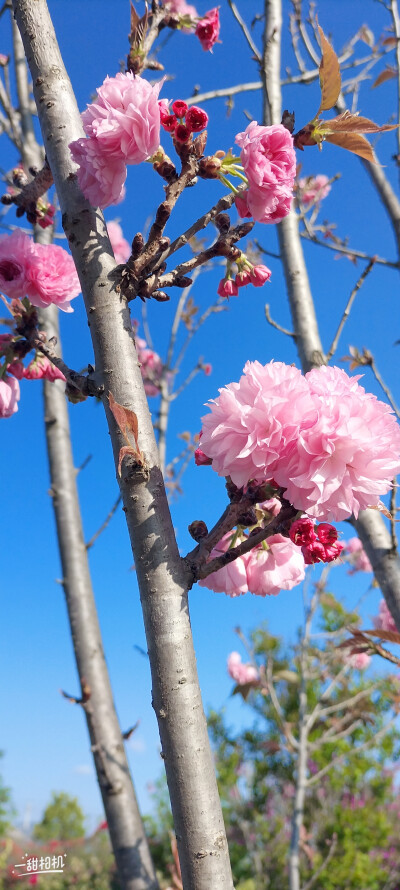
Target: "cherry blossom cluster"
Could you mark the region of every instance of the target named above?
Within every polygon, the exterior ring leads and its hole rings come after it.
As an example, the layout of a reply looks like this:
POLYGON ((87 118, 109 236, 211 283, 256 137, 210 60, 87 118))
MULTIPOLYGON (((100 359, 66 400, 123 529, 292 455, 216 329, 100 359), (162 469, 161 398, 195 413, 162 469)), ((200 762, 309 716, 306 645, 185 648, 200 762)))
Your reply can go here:
POLYGON ((213 46, 218 42, 220 30, 219 7, 216 7, 208 11, 203 17, 199 17, 197 10, 192 4, 188 4, 185 0, 164 0, 165 7, 172 13, 178 16, 179 27, 187 33, 194 32, 199 39, 202 47, 206 51, 212 51, 213 46))
POLYGON ((327 563, 331 562, 338 558, 344 548, 344 544, 338 541, 338 533, 336 528, 332 525, 326 522, 315 525, 313 520, 307 517, 303 517, 294 521, 291 526, 289 532, 291 541, 300 547, 304 558, 305 564, 309 565, 320 562, 327 563))
POLYGON ((272 273, 265 265, 255 265, 251 264, 243 252, 240 257, 234 261, 237 268, 236 275, 232 270, 232 264, 228 263, 225 277, 219 283, 217 290, 219 296, 228 298, 231 296, 238 296, 239 288, 251 284, 256 287, 262 287, 265 283, 269 281, 272 273))
POLYGON ((144 79, 129 72, 118 74, 114 77, 107 77, 97 92, 96 101, 88 105, 82 117, 86 138, 82 138, 70 144, 71 155, 78 166, 77 176, 80 186, 85 196, 93 206, 103 208, 119 202, 124 196, 124 185, 127 173, 127 165, 137 165, 152 156, 159 149, 160 135, 160 117, 158 98, 162 83, 152 86, 144 79))
POLYGON ((329 193, 331 189, 328 176, 319 173, 317 176, 303 177, 298 180, 298 194, 301 201, 304 206, 319 204, 329 193))
POLYGON ((0 339, 0 418, 10 418, 18 409, 18 404, 20 397, 20 391, 19 380, 24 379, 32 380, 45 378, 51 381, 58 379, 66 380, 64 375, 44 356, 37 353, 26 367, 18 356, 18 338, 10 334, 1 334, 0 339))
POLYGON ((160 394, 163 371, 163 363, 159 355, 152 349, 148 345, 145 339, 137 336, 137 332, 138 323, 134 320, 133 327, 135 337, 136 349, 145 391, 148 397, 157 396, 160 394))
POLYGON ((188 106, 187 103, 181 100, 177 100, 172 103, 172 111, 170 109, 168 100, 160 100, 159 104, 161 125, 165 131, 171 133, 176 141, 180 143, 187 143, 190 139, 193 133, 197 133, 203 130, 208 124, 208 116, 204 110, 197 106, 188 106))
POLYGON ((236 196, 236 207, 241 217, 253 217, 256 221, 264 223, 278 223, 290 212, 296 172, 296 157, 291 133, 282 125, 264 127, 254 121, 248 125, 245 131, 237 135, 235 141, 241 148, 240 160, 248 183, 248 189, 236 196))
POLYGON ((227 663, 227 668, 229 676, 239 685, 245 685, 250 683, 257 684, 259 680, 259 675, 256 667, 249 663, 243 664, 240 654, 234 651, 228 656, 227 663))
POLYGON ((354 537, 345 542, 343 554, 347 561, 351 566, 350 574, 354 574, 359 571, 368 572, 372 573, 373 569, 368 557, 363 548, 361 540, 357 537, 354 537))
POLYGON ((368 653, 364 652, 358 652, 345 656, 345 660, 349 666, 361 671, 365 670, 369 665, 371 661, 371 657, 368 653))
MULTIPOLYGON (((250 551, 198 582, 202 586, 217 592, 222 592, 231 597, 236 597, 247 592, 263 597, 278 594, 283 590, 290 590, 302 581, 305 576, 305 565, 303 556, 299 548, 288 538, 280 534, 275 534, 250 551)), ((218 544, 210 553, 210 560, 220 556, 232 547, 237 546, 245 537, 242 532, 237 531, 225 535, 218 544)))
POLYGON ((22 298, 27 296, 32 304, 37 307, 46 307, 53 304, 65 312, 73 312, 70 302, 81 292, 80 284, 72 257, 62 247, 55 245, 43 245, 35 243, 31 237, 16 229, 11 235, 0 236, 0 291, 13 300, 22 298))
POLYGON ((308 516, 327 521, 339 521, 366 508, 379 505, 380 497, 391 489, 393 477, 400 471, 400 429, 389 406, 367 392, 358 383, 359 377, 350 377, 338 367, 322 367, 314 369, 303 376, 298 369, 280 362, 271 362, 264 366, 257 362, 247 362, 239 382, 230 384, 219 391, 220 395, 209 403, 210 412, 202 418, 201 450, 212 462, 213 469, 221 476, 229 476, 237 487, 242 487, 253 481, 260 483, 270 480, 283 489, 285 498, 297 509, 308 516))
POLYGON ((373 619, 374 627, 378 630, 393 632, 397 632, 397 628, 394 620, 390 612, 385 600, 382 598, 379 605, 379 609, 378 616, 373 619))

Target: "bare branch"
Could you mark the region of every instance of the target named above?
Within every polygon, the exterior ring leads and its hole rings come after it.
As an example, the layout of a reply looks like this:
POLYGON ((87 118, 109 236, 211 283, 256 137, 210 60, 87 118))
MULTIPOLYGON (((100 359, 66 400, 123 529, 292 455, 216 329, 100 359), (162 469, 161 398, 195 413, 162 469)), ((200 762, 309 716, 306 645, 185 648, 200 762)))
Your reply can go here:
POLYGON ((236 6, 233 0, 228 0, 229 6, 235 18, 239 25, 250 48, 254 55, 254 57, 257 62, 261 63, 261 56, 259 51, 251 36, 251 35, 236 6))
POLYGON ((331 346, 326 355, 326 360, 328 363, 335 353, 337 349, 338 343, 345 324, 350 314, 352 306, 358 292, 375 264, 375 258, 372 258, 362 273, 352 291, 339 324, 337 331, 332 342, 331 346))
POLYGON ((286 329, 273 320, 270 314, 270 309, 269 304, 265 304, 265 313, 266 319, 269 324, 280 332, 291 338, 296 339, 296 334, 286 329))
POLYGON ((94 544, 98 538, 107 527, 115 513, 122 499, 120 493, 112 507, 107 516, 99 528, 90 539, 86 544, 86 550, 89 550, 94 544))

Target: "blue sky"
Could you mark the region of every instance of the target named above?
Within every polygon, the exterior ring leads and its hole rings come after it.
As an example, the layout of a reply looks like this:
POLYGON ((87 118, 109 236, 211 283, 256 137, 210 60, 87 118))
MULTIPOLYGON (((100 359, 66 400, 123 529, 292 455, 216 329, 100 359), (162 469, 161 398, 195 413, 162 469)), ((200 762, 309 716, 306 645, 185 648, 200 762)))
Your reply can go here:
MULTIPOLYGON (((2 423, 0 446, 3 463, 3 575, 0 715, 3 728, 0 743, 4 756, 0 769, 21 821, 37 821, 53 790, 77 795, 92 827, 102 815, 83 714, 59 695, 60 688, 76 693, 78 685, 61 584, 45 448, 40 384, 24 382, 19 413, 2 423)), ((134 570, 123 515, 120 511, 90 553, 93 582, 116 705, 123 730, 140 720, 139 729, 128 744, 129 759, 143 809, 150 807, 148 786, 162 771, 156 722, 150 703, 150 676, 147 660, 135 647, 146 647, 134 570)), ((201 356, 214 367, 210 378, 200 373, 182 398, 173 405, 168 446, 170 459, 181 449, 180 431, 199 431, 205 402, 216 395, 219 387, 239 377, 246 360, 297 362, 293 342, 265 324, 264 305, 268 300, 273 318, 290 328, 284 282, 278 260, 271 258, 272 281, 262 289, 247 288, 197 334, 182 370, 185 376, 201 356)), ((273 632, 294 636, 302 612, 300 588, 266 600, 249 595, 233 600, 198 587, 190 596, 192 624, 205 707, 226 705, 232 721, 241 722, 246 711, 237 699, 229 700, 232 684, 226 673, 226 656, 239 645, 233 628, 239 624, 245 631, 266 620, 273 632)), ((86 0, 49 0, 64 59, 82 110, 106 75, 115 75, 128 49, 129 7, 127 0, 86 0)), ((336 223, 338 235, 348 236, 351 246, 395 260, 395 242, 387 218, 358 159, 337 148, 325 145, 321 154, 315 147, 301 155, 302 175, 342 173, 322 207, 321 217, 336 223)), ((172 99, 188 97, 196 84, 203 91, 258 79, 259 74, 225 0, 221 0, 221 42, 210 55, 203 52, 195 36, 176 33, 167 38, 160 57, 173 79, 164 85, 162 95, 172 99)), ((396 377, 400 333, 397 272, 376 266, 358 296, 336 355, 347 354, 349 344, 372 349, 383 377, 400 399, 396 377)), ((102 407, 89 402, 70 409, 75 461, 78 467, 91 454, 91 460, 78 477, 86 535, 88 540, 104 520, 118 492, 102 407)), ((329 347, 350 292, 363 269, 317 246, 304 245, 325 348, 329 347)), ((193 545, 186 528, 194 518, 212 523, 225 505, 223 483, 210 469, 190 467, 184 479, 184 495, 171 506, 182 554, 193 545)), ((106 211, 106 219, 119 218, 128 241, 147 226, 163 195, 162 184, 149 165, 129 169, 126 202, 106 211)), ((367 21, 377 37, 390 23, 381 5, 368 0, 338 1, 321 0, 318 6, 320 23, 338 50, 367 21)), ((208 150, 228 149, 251 117, 260 120, 261 96, 255 92, 239 96, 229 117, 223 99, 206 104, 210 118, 208 150)), ((93 359, 82 300, 76 299, 74 314, 61 317, 64 355, 71 367, 81 368, 93 359)), ((224 194, 219 183, 202 182, 183 196, 167 233, 174 237, 224 194)), ((360 92, 359 110, 379 123, 386 122, 397 106, 394 80, 373 91, 368 80, 360 92)), ((284 94, 284 106, 295 109, 297 126, 307 123, 319 106, 318 86, 291 87, 284 94)), ((161 356, 165 350, 176 298, 173 292, 170 304, 151 303, 147 310, 155 347, 161 356)), ((369 585, 368 575, 349 578, 344 567, 337 569, 337 592, 352 606, 369 585)), ((214 299, 222 268, 216 267, 200 276, 192 293, 196 303, 204 310, 214 299)), ((390 132, 379 140, 378 153, 393 187, 398 191, 398 173, 390 157, 396 152, 396 136, 390 132)), ((278 251, 275 227, 257 226, 256 237, 271 252, 278 251)), ((1 52, 10 51, 10 26, 5 15, 0 19, 1 52)), ((8 169, 18 160, 3 135, 1 168, 8 169)), ((367 624, 377 609, 380 593, 374 590, 363 606, 367 624)), ((240 4, 249 23, 262 3, 248 0, 240 4)), ((285 27, 283 66, 295 69, 285 27)), ((363 383, 381 398, 380 390, 367 371, 363 383)), ((167 152, 173 149, 167 133, 161 140, 167 152)), ((198 0, 198 10, 205 13, 210 3, 198 0)), ((140 319, 140 305, 132 306, 132 316, 140 319)), ((368 46, 360 44, 360 54, 368 55, 368 46)), ((351 531, 343 525, 343 536, 350 537, 351 531)), ((11 211, 6 221, 16 222, 11 211)))

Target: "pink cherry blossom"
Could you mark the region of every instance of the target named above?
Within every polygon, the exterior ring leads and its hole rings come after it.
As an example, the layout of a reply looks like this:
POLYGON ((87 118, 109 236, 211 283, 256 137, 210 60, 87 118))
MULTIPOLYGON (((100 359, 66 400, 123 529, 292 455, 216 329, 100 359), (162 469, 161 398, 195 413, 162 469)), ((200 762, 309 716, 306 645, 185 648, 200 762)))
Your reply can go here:
POLYGON ((318 203, 326 197, 331 190, 331 186, 329 182, 329 178, 326 175, 320 174, 314 177, 305 177, 299 179, 298 184, 300 191, 300 198, 302 203, 306 206, 312 203, 318 203))
POLYGON ((260 287, 270 280, 272 272, 266 266, 262 265, 258 265, 253 267, 250 273, 250 280, 254 287, 260 287))
POLYGON ((206 51, 212 51, 212 48, 218 40, 220 31, 219 6, 208 11, 203 18, 198 21, 196 25, 195 34, 199 38, 202 48, 206 51))
POLYGON ((290 527, 289 533, 291 541, 298 546, 305 545, 312 543, 317 539, 317 537, 314 526, 314 521, 307 517, 301 517, 293 522, 290 527))
POLYGON ((276 595, 282 590, 290 590, 305 578, 305 564, 301 551, 287 538, 278 533, 266 540, 266 548, 262 545, 250 551, 246 569, 247 573, 248 591, 254 594, 262 596, 271 595, 276 595))
POLYGON ((372 572, 373 569, 367 555, 364 550, 361 540, 357 537, 354 537, 345 542, 344 550, 349 562, 352 567, 350 574, 354 574, 358 571, 372 572))
POLYGON ((30 259, 27 271, 27 284, 26 293, 33 305, 39 307, 46 307, 53 304, 65 312, 73 312, 69 302, 80 293, 81 287, 72 257, 61 246, 35 244, 34 251, 30 259))
POLYGON ((34 243, 28 235, 16 229, 11 235, 4 235, 0 236, 0 290, 7 296, 12 299, 20 299, 27 295, 27 272, 34 253, 34 243))
MULTIPOLYGON (((165 7, 171 12, 183 17, 184 16, 192 19, 196 19, 199 17, 195 6, 186 2, 186 0, 164 0, 165 7)), ((186 26, 181 29, 186 33, 195 32, 195 21, 191 27, 186 26)))
MULTIPOLYGON (((243 557, 239 557, 230 563, 199 581, 199 585, 212 590, 218 593, 222 592, 232 597, 236 597, 247 592, 248 588, 246 569, 246 563, 249 555, 243 557)), ((215 548, 211 551, 209 561, 220 556, 229 549, 233 538, 232 533, 227 533, 221 540, 215 548)), ((241 543, 237 539, 236 544, 241 543)))
POLYGON ((358 383, 358 377, 350 377, 340 368, 323 366, 308 372, 305 377, 319 417, 313 425, 300 431, 290 455, 285 461, 281 460, 274 475, 277 482, 286 489, 285 496, 294 506, 312 516, 329 520, 343 520, 353 513, 357 518, 359 510, 378 504, 380 497, 391 489, 393 477, 400 471, 400 429, 389 406, 364 390, 358 383))
POLYGON ((260 126, 254 120, 243 132, 238 134, 235 141, 241 148, 241 162, 250 187, 235 201, 240 216, 252 215, 255 220, 263 223, 278 222, 286 216, 290 210, 296 171, 296 158, 291 135, 287 129, 281 125, 266 127, 260 126))
POLYGON ((121 226, 116 220, 107 221, 107 228, 111 244, 117 264, 121 264, 126 263, 131 253, 131 247, 127 240, 124 238, 121 226))
POLYGON ((131 72, 119 73, 114 77, 107 77, 102 85, 97 91, 97 99, 88 106, 82 117, 85 132, 89 137, 96 138, 101 153, 109 159, 123 161, 127 164, 138 164, 144 161, 158 150, 160 142, 160 114, 158 104, 158 96, 163 82, 153 86, 145 79, 135 75, 131 72))
POLYGON ((227 662, 227 667, 228 673, 238 685, 242 685, 252 683, 257 683, 259 679, 259 675, 255 666, 249 663, 245 664, 242 661, 240 654, 236 652, 232 652, 228 657, 227 662))
POLYGON ((23 379, 25 369, 22 361, 16 359, 10 363, 7 367, 7 374, 11 374, 19 380, 23 379))
POLYGON ((80 187, 83 193, 92 206, 103 209, 112 204, 117 204, 124 198, 125 192, 124 185, 127 173, 125 161, 121 158, 110 159, 101 152, 97 139, 93 137, 88 139, 82 138, 70 144, 70 149, 73 159, 78 165, 77 176, 80 187))
POLYGON ((233 383, 220 390, 220 396, 209 403, 210 413, 202 417, 202 451, 213 460, 213 469, 221 476, 230 476, 235 485, 242 487, 252 479, 261 482, 274 476, 279 463, 286 463, 287 456, 296 443, 302 429, 316 423, 317 412, 310 395, 308 383, 298 369, 279 362, 271 362, 264 366, 257 362, 247 362, 243 374, 238 383, 233 383))
POLYGON ((19 401, 20 395, 20 389, 18 381, 15 377, 6 375, 0 379, 0 418, 8 418, 18 410, 17 402, 19 401))
POLYGON ((369 665, 371 661, 371 656, 364 652, 359 652, 361 653, 356 653, 347 657, 346 660, 349 665, 358 670, 365 670, 369 665))
POLYGON ((150 349, 146 341, 137 336, 135 338, 138 360, 141 366, 141 372, 145 391, 148 396, 157 396, 160 392, 161 377, 163 369, 163 364, 161 358, 154 350, 150 349))
POLYGON ((278 499, 273 497, 257 504, 258 507, 267 512, 273 517, 277 516, 279 514, 282 507, 281 501, 278 499))
POLYGON ((25 369, 23 375, 25 379, 45 379, 52 381, 58 379, 66 381, 64 374, 46 357, 38 353, 35 357, 25 369))
POLYGON ((229 278, 224 278, 220 280, 217 290, 217 294, 222 297, 228 298, 228 300, 230 296, 238 296, 238 285, 233 279, 229 278))
POLYGON ((394 620, 385 601, 382 597, 379 604, 379 611, 378 616, 374 618, 373 623, 375 628, 378 630, 393 632, 397 632, 397 628, 394 620))

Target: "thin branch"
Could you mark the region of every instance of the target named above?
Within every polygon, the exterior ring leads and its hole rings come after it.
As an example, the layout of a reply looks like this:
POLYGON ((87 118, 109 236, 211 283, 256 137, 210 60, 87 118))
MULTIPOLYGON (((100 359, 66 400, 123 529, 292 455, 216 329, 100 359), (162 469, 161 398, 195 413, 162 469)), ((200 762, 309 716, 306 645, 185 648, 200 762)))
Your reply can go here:
POLYGON ((379 684, 374 684, 351 697, 335 704, 319 710, 318 715, 321 718, 336 712, 336 711, 352 707, 355 704, 360 700, 369 695, 374 691, 379 688, 379 684))
POLYGON ((346 246, 346 245, 331 243, 325 240, 319 239, 315 234, 310 231, 302 231, 300 234, 301 238, 333 251, 337 253, 341 253, 346 256, 353 257, 357 259, 369 260, 374 259, 375 263, 389 268, 400 269, 400 261, 393 261, 377 256, 372 257, 372 256, 364 252, 346 246))
POLYGON ((375 258, 372 258, 362 273, 352 291, 337 329, 337 331, 333 340, 331 346, 326 355, 326 360, 328 363, 335 353, 339 342, 339 340, 345 324, 350 314, 351 309, 356 296, 373 267, 375 263, 375 258))
MULTIPOLYGON (((235 200, 235 196, 232 192, 221 198, 217 203, 174 241, 171 244, 166 251, 162 254, 161 261, 165 261, 170 256, 179 249, 190 242, 191 238, 210 224, 218 214, 227 210, 232 206, 235 200)), ((239 188, 239 192, 243 189, 239 188)))
POLYGON ((316 871, 308 881, 302 886, 301 890, 310 890, 315 883, 319 877, 327 867, 335 852, 337 844, 337 838, 336 834, 333 834, 331 842, 329 851, 325 859, 316 871))
POLYGON ((365 742, 358 746, 355 746, 348 751, 337 757, 307 780, 307 787, 317 783, 321 778, 333 768, 344 762, 349 757, 356 756, 362 751, 369 749, 372 745, 376 745, 379 739, 385 735, 391 727, 396 722, 397 716, 394 716, 385 726, 365 742))
POLYGON ((390 525, 391 527, 391 535, 393 552, 397 552, 398 541, 396 531, 396 520, 395 518, 397 509, 396 504, 396 492, 397 488, 396 483, 396 479, 394 479, 392 489, 390 494, 389 511, 391 515, 390 525))
POLYGON ((223 88, 201 93, 201 92, 196 93, 185 100, 188 105, 200 103, 218 98, 229 97, 240 93, 260 90, 262 86, 261 81, 245 83, 223 88))
POLYGON ((250 33, 237 8, 233 0, 228 0, 228 4, 235 18, 238 23, 249 46, 254 55, 255 59, 259 63, 261 63, 261 55, 257 47, 252 38, 250 33))
MULTIPOLYGON (((390 10, 392 18, 395 37, 396 37, 396 48, 395 46, 397 69, 397 121, 400 122, 400 19, 397 0, 390 0, 390 10)), ((398 127, 397 132, 397 146, 398 158, 400 161, 400 133, 398 127)))
POLYGON ((373 355, 369 363, 369 364, 372 371, 377 381, 381 387, 386 396, 386 397, 397 417, 400 419, 400 408, 398 407, 390 390, 385 383, 378 370, 373 355))
POLYGON ((98 538, 107 527, 115 513, 122 499, 120 494, 119 494, 114 504, 103 522, 99 528, 90 539, 86 544, 86 550, 90 549, 98 538))
POLYGON ((265 314, 267 322, 274 328, 280 332, 291 338, 296 339, 296 334, 286 329, 273 320, 270 314, 270 309, 269 304, 265 304, 265 314))

